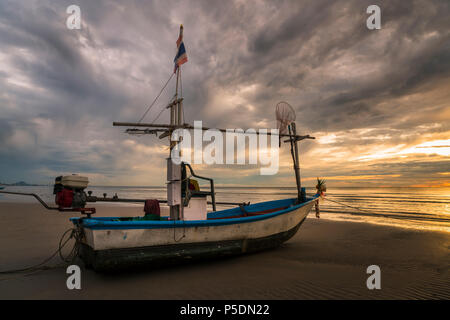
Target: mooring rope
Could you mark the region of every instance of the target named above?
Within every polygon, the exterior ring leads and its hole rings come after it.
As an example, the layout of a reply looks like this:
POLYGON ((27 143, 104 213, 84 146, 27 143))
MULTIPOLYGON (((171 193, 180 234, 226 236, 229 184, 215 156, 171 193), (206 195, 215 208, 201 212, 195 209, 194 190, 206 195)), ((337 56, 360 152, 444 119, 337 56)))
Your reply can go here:
POLYGON ((184 217, 183 218, 183 234, 177 241, 176 236, 176 228, 177 230, 176 224, 176 220, 174 220, 174 225, 173 229, 174 229, 173 237, 175 242, 179 242, 180 241, 184 238, 185 238, 185 227, 186 229, 184 217))
MULTIPOLYGON (((67 265, 67 263, 72 263, 78 255, 79 245, 82 236, 80 231, 74 228, 70 228, 64 232, 60 240, 58 245, 58 249, 49 257, 40 263, 32 266, 20 269, 14 269, 10 270, 0 271, 0 274, 6 274, 25 273, 22 275, 28 275, 40 271, 63 267, 67 265), (71 238, 75 238, 75 243, 70 253, 66 257, 62 254, 62 250, 71 238), (64 264, 60 264, 53 266, 45 266, 45 264, 52 260, 58 253, 60 257, 65 263, 64 264), (69 231, 71 231, 70 236, 63 242, 64 237, 66 236, 69 231)), ((0 279, 0 280, 8 280, 6 279, 0 279)))
POLYGON ((342 203, 338 201, 332 200, 328 198, 324 197, 324 199, 329 201, 332 202, 345 206, 351 208, 361 211, 365 212, 374 213, 374 212, 364 209, 362 209, 358 207, 351 206, 344 203, 342 203))
POLYGON ((373 214, 377 214, 377 212, 371 210, 359 208, 360 207, 351 206, 341 202, 334 200, 332 200, 324 196, 325 197, 320 197, 324 200, 326 200, 335 203, 339 204, 339 205, 347 207, 358 210, 359 211, 368 213, 373 214))

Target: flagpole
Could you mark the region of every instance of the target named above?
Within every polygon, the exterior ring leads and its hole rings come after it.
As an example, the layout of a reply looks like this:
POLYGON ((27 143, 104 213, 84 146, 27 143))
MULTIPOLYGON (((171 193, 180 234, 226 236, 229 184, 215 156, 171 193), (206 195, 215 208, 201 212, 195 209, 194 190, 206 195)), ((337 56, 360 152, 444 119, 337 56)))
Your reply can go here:
POLYGON ((180 90, 180 98, 178 104, 179 105, 178 110, 178 118, 179 120, 178 125, 182 125, 184 123, 183 100, 182 84, 181 75, 181 64, 178 69, 179 77, 178 75, 180 90))
MULTIPOLYGON (((181 65, 178 65, 177 67, 176 74, 177 72, 176 79, 176 88, 175 101, 177 101, 177 109, 175 113, 176 113, 175 124, 180 125, 182 124, 181 117, 182 112, 181 107, 182 106, 180 102, 178 101, 179 81, 180 83, 181 72, 180 74, 181 65)), ((182 24, 180 25, 179 40, 182 39, 183 35, 183 26, 182 24)))
POLYGON ((179 78, 179 72, 180 66, 177 67, 176 76, 176 89, 175 100, 179 99, 178 98, 178 94, 179 78))
MULTIPOLYGON (((177 141, 172 141, 172 133, 170 130, 169 133, 170 153, 167 165, 168 174, 168 178, 169 182, 167 192, 168 200, 168 204, 170 207, 170 220, 178 220, 183 218, 183 212, 181 194, 181 169, 180 165, 175 165, 171 158, 171 153, 172 149, 176 146, 177 141)), ((180 65, 176 65, 176 84, 175 103, 171 104, 171 126, 181 125, 181 106, 180 102, 178 98, 180 71, 180 65)), ((180 34, 179 38, 181 38, 183 30, 183 26, 181 24, 180 29, 180 34)))

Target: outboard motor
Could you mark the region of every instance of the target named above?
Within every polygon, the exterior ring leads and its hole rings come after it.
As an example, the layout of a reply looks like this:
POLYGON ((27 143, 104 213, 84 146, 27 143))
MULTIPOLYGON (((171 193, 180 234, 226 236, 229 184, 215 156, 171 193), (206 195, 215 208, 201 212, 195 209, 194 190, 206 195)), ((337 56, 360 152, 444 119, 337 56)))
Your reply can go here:
POLYGON ((87 196, 84 190, 88 185, 88 178, 74 174, 67 176, 60 176, 55 179, 53 194, 55 194, 55 202, 60 209, 74 208, 75 209, 84 208, 87 200, 87 196))

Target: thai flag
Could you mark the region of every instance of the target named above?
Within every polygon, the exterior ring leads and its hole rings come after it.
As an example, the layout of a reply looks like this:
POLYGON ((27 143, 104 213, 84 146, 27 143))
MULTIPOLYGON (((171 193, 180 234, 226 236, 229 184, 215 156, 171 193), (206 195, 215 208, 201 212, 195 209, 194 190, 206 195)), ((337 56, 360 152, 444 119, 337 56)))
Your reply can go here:
POLYGON ((183 41, 183 27, 181 24, 180 28, 180 32, 179 37, 176 43, 177 45, 177 53, 174 59, 175 66, 174 69, 174 73, 176 72, 178 67, 188 61, 186 52, 185 47, 183 41))

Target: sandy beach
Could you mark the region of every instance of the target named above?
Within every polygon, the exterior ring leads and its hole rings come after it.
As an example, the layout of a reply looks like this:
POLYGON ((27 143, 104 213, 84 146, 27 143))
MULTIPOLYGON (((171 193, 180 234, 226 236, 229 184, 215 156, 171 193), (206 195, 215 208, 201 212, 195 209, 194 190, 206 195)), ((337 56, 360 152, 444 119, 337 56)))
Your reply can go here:
MULTIPOLYGON (((60 267, 29 274, 0 274, 0 299, 450 299, 450 233, 399 228, 364 223, 335 221, 316 218, 311 214, 294 237, 277 249, 223 260, 218 260, 160 269, 109 275, 101 274, 82 268, 81 290, 67 290, 66 285, 67 274, 65 268, 60 267), (381 267, 381 290, 368 290, 366 286, 366 267, 374 264, 381 267)), ((39 263, 51 255, 57 248, 60 237, 72 225, 68 220, 73 214, 50 212, 35 204, 0 203, 0 271, 25 267, 39 263)), ((112 207, 99 205, 97 216, 135 216, 143 214, 140 207, 112 207)), ((56 265, 61 262, 56 256, 48 265, 56 265)))

